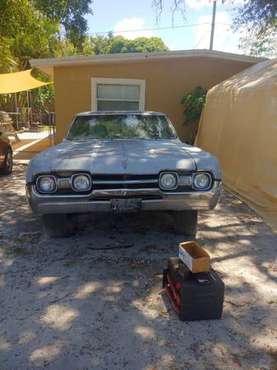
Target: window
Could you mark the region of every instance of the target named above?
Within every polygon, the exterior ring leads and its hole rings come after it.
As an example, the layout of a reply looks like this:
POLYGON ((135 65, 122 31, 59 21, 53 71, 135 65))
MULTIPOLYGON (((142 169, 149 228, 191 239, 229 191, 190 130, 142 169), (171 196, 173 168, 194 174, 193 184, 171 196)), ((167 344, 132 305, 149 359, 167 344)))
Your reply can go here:
POLYGON ((145 84, 145 80, 121 79, 99 78, 92 78, 92 110, 97 111, 120 111, 124 110, 131 111, 144 111, 145 84))
POLYGON ((90 115, 77 115, 69 131, 67 138, 69 140, 73 140, 108 139, 142 139, 147 140, 170 139, 176 139, 176 135, 173 126, 165 116, 156 114, 155 115, 147 114, 128 113, 120 114, 122 113, 99 114, 95 113, 90 115))

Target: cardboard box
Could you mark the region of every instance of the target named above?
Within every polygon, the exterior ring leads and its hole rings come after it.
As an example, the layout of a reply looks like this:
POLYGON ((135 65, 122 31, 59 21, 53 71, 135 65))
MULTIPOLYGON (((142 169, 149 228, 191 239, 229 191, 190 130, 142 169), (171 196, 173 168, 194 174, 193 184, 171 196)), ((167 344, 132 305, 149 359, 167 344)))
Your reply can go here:
POLYGON ((179 257, 182 262, 189 268, 192 273, 206 272, 209 271, 210 267, 210 257, 208 253, 194 241, 190 241, 192 242, 183 242, 179 244, 179 257))

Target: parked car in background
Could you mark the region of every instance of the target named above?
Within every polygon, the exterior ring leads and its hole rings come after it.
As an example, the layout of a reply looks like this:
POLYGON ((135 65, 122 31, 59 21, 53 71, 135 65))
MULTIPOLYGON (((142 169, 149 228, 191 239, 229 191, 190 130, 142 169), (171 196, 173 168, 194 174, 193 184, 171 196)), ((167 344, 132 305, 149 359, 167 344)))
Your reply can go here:
POLYGON ((13 164, 13 154, 11 145, 8 137, 5 133, 0 126, 0 174, 8 175, 12 172, 13 164))
POLYGON ((197 211, 215 208, 219 198, 221 185, 221 174, 216 158, 198 148, 182 143, 178 138, 172 124, 164 114, 153 112, 89 112, 77 114, 63 142, 39 154, 29 163, 26 180, 27 198, 33 211, 40 215, 47 230, 52 236, 64 236, 73 232, 75 216, 81 213, 159 211, 170 212, 174 218, 177 231, 183 233, 191 238, 195 237, 197 226, 197 211))

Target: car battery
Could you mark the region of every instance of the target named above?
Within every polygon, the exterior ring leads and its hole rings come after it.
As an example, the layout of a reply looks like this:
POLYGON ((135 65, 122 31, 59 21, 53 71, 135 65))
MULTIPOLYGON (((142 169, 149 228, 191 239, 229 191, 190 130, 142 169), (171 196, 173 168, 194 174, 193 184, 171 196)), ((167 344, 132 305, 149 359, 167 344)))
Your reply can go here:
POLYGON ((165 288, 174 309, 182 321, 209 320, 220 319, 222 315, 224 296, 224 283, 216 272, 211 268, 209 272, 201 273, 193 273, 177 258, 173 257, 168 259, 168 265, 163 274, 163 288, 165 288))

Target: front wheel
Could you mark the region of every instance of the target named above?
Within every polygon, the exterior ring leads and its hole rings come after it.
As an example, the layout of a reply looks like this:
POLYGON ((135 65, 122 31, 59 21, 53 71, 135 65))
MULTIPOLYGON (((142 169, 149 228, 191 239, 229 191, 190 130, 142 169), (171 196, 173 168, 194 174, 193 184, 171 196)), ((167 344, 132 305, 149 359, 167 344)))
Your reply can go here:
POLYGON ((11 174, 13 166, 13 159, 12 150, 10 149, 8 149, 5 155, 4 164, 0 171, 1 174, 7 175, 11 174))
POLYGON ((68 237, 74 235, 77 231, 77 224, 76 219, 73 214, 47 214, 42 216, 42 220, 44 228, 49 237, 68 237))
POLYGON ((190 238, 193 239, 195 238, 197 230, 197 224, 198 212, 195 210, 187 210, 183 211, 176 211, 172 212, 174 223, 175 229, 177 233, 181 233, 190 238))

